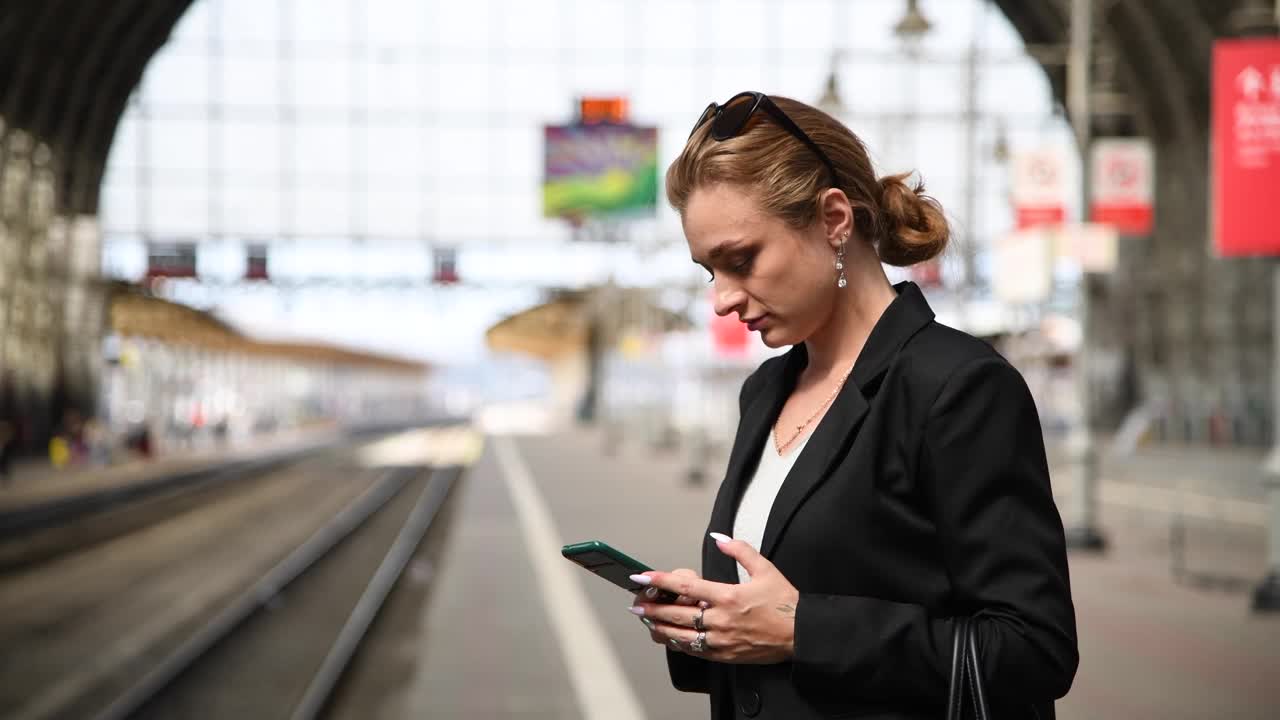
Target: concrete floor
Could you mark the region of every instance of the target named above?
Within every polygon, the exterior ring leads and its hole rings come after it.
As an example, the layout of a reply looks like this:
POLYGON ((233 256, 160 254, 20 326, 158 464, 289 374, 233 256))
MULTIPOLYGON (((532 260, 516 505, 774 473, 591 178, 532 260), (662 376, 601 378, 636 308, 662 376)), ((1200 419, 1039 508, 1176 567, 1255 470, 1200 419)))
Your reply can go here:
MULTIPOLYGON (((1105 556, 1072 556, 1072 577, 1081 635, 1082 664, 1070 695, 1058 703, 1059 718, 1273 718, 1280 708, 1280 618, 1250 615, 1247 593, 1198 589, 1174 582, 1169 574, 1168 515, 1133 509, 1130 504, 1103 509, 1112 548, 1105 556)), ((418 631, 418 656, 398 702, 389 704, 383 717, 484 718, 582 718, 562 649, 563 638, 553 629, 532 562, 490 441, 485 454, 459 486, 448 545, 436 567, 418 631)), ((515 441, 563 542, 602 538, 656 567, 693 566, 718 477, 699 489, 684 486, 684 461, 631 447, 612 457, 604 454, 602 438, 594 432, 570 432, 547 437, 525 437, 515 441)), ((651 643, 645 630, 626 610, 629 595, 579 571, 579 584, 645 714, 649 718, 705 718, 706 697, 680 693, 670 688, 661 649, 651 643)), ((1191 535, 1195 561, 1206 570, 1228 566, 1262 575, 1262 528, 1233 527, 1227 543, 1212 524, 1202 520, 1191 535)), ((1141 481, 1140 472, 1129 464, 1124 482, 1141 481)))
MULTIPOLYGON (((656 455, 636 442, 610 454, 597 431, 570 431, 552 435, 494 439, 459 482, 356 658, 329 712, 332 718, 555 719, 706 718, 707 698, 674 691, 668 681, 663 651, 629 612, 630 595, 571 566, 557 554, 561 543, 601 538, 657 568, 693 567, 724 462, 720 457, 706 485, 692 488, 685 483, 686 462, 680 455, 656 455), (545 527, 534 533, 528 496, 512 478, 513 452, 544 515, 545 527), (591 696, 619 694, 632 714, 589 713, 591 696), (587 647, 597 663, 581 664, 587 647)), ((1111 464, 1103 485, 1103 523, 1112 545, 1106 556, 1072 556, 1072 579, 1080 629, 1081 667, 1072 691, 1057 707, 1063 720, 1107 718, 1272 718, 1280 705, 1280 617, 1249 614, 1247 589, 1262 573, 1264 532, 1254 519, 1258 496, 1250 484, 1257 458, 1180 451, 1156 453, 1111 464), (1189 569, 1242 581, 1211 591, 1171 579, 1169 545, 1170 498, 1186 510, 1189 569), (1215 519, 1224 507, 1236 521, 1215 519)), ((296 523, 258 522, 254 532, 228 533, 226 528, 250 521, 249 507, 280 505, 252 494, 171 525, 162 524, 44 568, 39 573, 0 587, 9 647, 27 650, 0 657, 0 674, 10 679, 57 664, 41 658, 59 648, 94 648, 97 654, 138 642, 123 620, 102 614, 125 601, 133 616, 156 587, 188 605, 197 599, 191 588, 210 586, 209 567, 248 572, 253 564, 211 558, 189 563, 194 544, 247 558, 243 544, 277 553, 300 540, 296 523), (117 561, 156 580, 143 588, 112 567, 117 561), (222 541, 196 543, 202 532, 218 534, 222 541), (60 633, 68 642, 49 644, 60 633)), ((283 495, 296 484, 308 495, 302 515, 324 517, 332 504, 300 482, 262 488, 257 494, 283 495)), ((1070 496, 1067 472, 1055 469, 1055 488, 1070 496)), ((77 650, 77 666, 92 659, 77 650)))

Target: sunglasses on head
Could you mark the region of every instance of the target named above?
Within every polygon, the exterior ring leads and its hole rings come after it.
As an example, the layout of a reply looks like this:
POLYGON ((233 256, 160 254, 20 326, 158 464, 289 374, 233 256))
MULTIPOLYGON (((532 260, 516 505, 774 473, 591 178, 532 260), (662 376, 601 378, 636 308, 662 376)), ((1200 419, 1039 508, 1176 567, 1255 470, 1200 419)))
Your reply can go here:
POLYGON ((734 96, 722 105, 712 102, 705 109, 691 131, 690 138, 701 126, 711 121, 710 136, 717 141, 727 140, 740 134, 746 126, 750 118, 758 109, 762 109, 772 117, 776 122, 811 149, 826 167, 830 175, 832 186, 838 186, 838 177, 833 162, 809 136, 764 93, 752 91, 745 91, 734 96))

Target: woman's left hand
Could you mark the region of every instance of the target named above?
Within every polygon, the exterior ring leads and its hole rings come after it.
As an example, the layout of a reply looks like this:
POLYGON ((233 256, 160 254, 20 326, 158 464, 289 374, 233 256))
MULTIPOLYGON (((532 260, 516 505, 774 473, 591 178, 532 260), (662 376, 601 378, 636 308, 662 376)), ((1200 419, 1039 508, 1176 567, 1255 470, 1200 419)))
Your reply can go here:
POLYGON ((643 617, 653 622, 651 633, 655 641, 692 656, 719 662, 742 664, 770 664, 786 661, 793 656, 795 614, 799 596, 798 591, 773 564, 747 543, 714 534, 719 550, 744 566, 751 580, 744 584, 717 583, 685 575, 652 571, 632 577, 639 582, 710 604, 708 608, 644 602, 636 603, 634 611, 643 610, 643 617), (695 619, 700 611, 705 634, 703 652, 698 652, 691 647, 699 633, 695 628, 695 619))

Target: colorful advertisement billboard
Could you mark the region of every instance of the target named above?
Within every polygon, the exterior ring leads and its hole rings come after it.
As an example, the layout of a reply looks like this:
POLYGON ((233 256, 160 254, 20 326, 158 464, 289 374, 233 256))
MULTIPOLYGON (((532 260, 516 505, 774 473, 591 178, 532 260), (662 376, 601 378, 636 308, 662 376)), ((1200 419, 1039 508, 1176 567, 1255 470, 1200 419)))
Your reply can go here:
POLYGON ((592 125, 548 126, 544 128, 545 150, 543 193, 544 216, 572 218, 651 215, 656 211, 658 182, 657 153, 657 128, 626 125, 598 124, 592 125))

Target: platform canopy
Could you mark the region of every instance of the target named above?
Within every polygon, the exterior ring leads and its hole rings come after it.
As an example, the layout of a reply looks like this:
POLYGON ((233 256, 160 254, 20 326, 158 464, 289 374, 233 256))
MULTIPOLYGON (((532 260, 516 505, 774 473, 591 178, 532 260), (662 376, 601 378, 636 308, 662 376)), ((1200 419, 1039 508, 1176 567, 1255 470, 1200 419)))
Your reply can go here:
POLYGON ((513 352, 551 360, 566 354, 581 352, 587 348, 591 337, 593 321, 602 343, 613 346, 629 333, 659 333, 690 329, 692 324, 687 317, 656 304, 652 291, 644 289, 595 288, 591 290, 563 292, 549 300, 506 317, 487 330, 486 339, 489 349, 496 352, 513 352))
POLYGON ((111 332, 120 337, 144 338, 176 346, 184 346, 202 350, 289 361, 301 364, 317 364, 404 373, 426 373, 429 366, 420 362, 321 343, 290 341, 273 341, 250 337, 210 313, 152 296, 138 288, 122 283, 112 283, 109 290, 109 327, 111 332))

